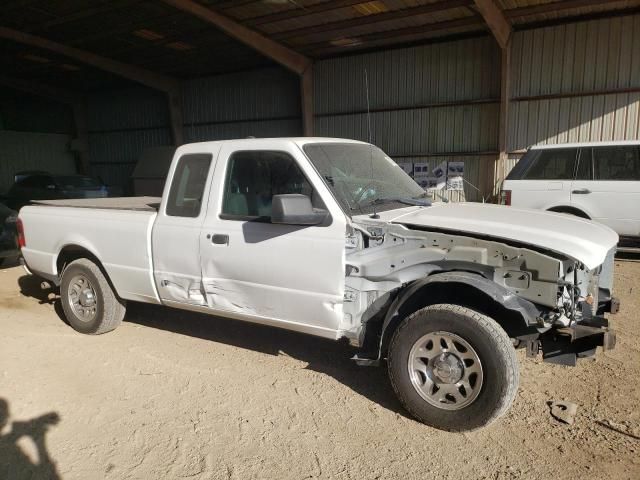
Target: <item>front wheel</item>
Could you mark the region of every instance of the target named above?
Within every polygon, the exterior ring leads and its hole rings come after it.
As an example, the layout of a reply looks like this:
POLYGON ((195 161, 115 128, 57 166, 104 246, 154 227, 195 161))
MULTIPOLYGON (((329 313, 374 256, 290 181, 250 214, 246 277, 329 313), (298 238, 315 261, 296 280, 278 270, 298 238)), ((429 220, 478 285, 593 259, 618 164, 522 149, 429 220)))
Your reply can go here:
POLYGON ((126 309, 124 301, 118 298, 100 268, 89 259, 81 258, 72 262, 64 269, 61 280, 60 293, 61 301, 66 318, 72 327, 79 332, 87 334, 101 334, 115 329, 121 322, 124 317, 126 309))
POLYGON ((403 320, 394 334, 389 348, 388 369, 392 385, 401 403, 412 415, 425 424, 447 431, 469 431, 485 426, 504 414, 513 402, 518 388, 519 376, 518 362, 512 342, 504 330, 492 319, 468 308, 449 304, 440 304, 426 307, 415 312, 403 320))

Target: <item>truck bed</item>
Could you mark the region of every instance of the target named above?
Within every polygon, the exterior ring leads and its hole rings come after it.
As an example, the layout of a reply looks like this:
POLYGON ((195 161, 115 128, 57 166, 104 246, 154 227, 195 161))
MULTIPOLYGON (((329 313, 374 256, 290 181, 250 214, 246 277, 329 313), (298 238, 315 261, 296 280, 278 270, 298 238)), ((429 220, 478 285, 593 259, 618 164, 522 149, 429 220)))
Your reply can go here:
POLYGON ((159 303, 152 274, 151 233, 156 216, 159 199, 152 197, 81 199, 42 201, 22 208, 18 217, 22 220, 26 244, 21 251, 29 269, 40 276, 56 283, 60 280, 58 257, 67 248, 84 249, 100 260, 102 266, 115 286, 120 297, 127 300, 159 303))
POLYGON ((157 212, 161 201, 161 197, 141 196, 143 197, 128 197, 96 198, 67 199, 59 200, 38 200, 31 202, 35 205, 65 207, 102 209, 157 212))

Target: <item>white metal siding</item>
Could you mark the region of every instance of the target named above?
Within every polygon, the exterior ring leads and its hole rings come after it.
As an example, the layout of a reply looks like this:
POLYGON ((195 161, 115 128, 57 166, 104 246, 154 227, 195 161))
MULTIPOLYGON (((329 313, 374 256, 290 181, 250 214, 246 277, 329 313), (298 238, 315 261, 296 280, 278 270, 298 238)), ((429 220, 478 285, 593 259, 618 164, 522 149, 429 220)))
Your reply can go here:
POLYGON ((531 145, 540 144, 590 141, 629 140, 640 138, 640 33, 640 14, 554 26, 514 33, 512 49, 511 93, 512 99, 508 146, 513 151, 524 149, 531 145))

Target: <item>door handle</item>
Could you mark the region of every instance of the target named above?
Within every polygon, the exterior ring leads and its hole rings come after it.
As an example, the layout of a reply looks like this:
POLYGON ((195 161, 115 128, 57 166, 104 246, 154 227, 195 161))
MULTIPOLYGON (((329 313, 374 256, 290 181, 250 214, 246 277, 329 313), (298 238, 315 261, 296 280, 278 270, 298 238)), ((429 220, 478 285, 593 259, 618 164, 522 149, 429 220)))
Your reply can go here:
POLYGON ((228 245, 229 243, 229 236, 225 234, 215 234, 211 235, 207 235, 208 239, 210 237, 213 244, 220 245, 228 245))
POLYGON ((573 191, 570 193, 577 194, 590 194, 591 192, 590 190, 585 188, 582 188, 580 189, 571 190, 573 191))

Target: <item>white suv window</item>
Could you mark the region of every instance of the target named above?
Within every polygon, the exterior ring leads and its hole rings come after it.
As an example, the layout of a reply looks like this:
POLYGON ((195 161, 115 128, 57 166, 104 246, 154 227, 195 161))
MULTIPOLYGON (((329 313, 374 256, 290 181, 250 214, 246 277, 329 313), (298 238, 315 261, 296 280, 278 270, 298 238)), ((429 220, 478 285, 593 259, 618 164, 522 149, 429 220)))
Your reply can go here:
POLYGON ((608 181, 636 181, 640 180, 640 147, 636 146, 613 146, 609 147, 595 147, 592 149, 594 173, 595 180, 608 181))
POLYGON ((543 149, 539 150, 535 159, 523 177, 526 180, 572 180, 574 176, 577 154, 577 149, 573 148, 563 149, 543 149))

